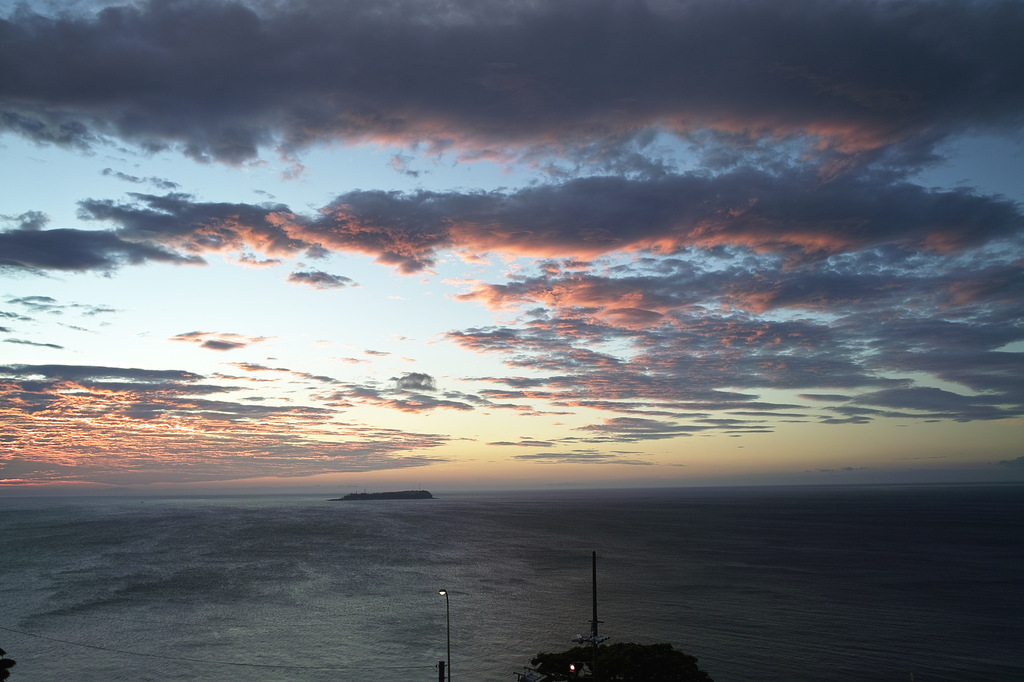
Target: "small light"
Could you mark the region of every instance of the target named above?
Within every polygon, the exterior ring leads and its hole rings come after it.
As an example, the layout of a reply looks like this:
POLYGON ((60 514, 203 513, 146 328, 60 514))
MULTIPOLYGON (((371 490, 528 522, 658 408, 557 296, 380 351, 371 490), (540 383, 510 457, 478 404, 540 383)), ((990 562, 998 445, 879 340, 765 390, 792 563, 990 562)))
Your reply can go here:
POLYGON ((442 596, 444 596, 447 594, 446 590, 442 589, 443 590, 439 590, 438 594, 442 596))

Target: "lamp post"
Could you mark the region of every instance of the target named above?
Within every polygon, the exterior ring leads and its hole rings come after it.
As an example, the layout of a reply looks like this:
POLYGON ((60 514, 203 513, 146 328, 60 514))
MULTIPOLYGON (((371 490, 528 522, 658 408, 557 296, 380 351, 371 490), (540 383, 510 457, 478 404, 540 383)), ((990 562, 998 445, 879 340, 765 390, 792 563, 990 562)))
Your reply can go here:
POLYGON ((451 650, 450 627, 450 605, 448 593, 445 589, 440 589, 438 594, 445 597, 446 603, 446 620, 447 642, 447 678, 448 682, 451 682, 451 650))

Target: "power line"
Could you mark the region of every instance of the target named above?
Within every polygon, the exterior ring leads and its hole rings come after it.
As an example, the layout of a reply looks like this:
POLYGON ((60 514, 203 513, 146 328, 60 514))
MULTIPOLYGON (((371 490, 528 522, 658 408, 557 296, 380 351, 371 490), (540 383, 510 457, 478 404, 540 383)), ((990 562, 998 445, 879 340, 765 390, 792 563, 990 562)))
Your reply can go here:
MULTIPOLYGON (((0 626, 0 630, 17 634, 32 638, 111 653, 150 658, 173 661, 217 665, 274 669, 325 671, 344 671, 353 669, 353 666, 309 666, 227 661, 194 658, 132 651, 72 641, 28 632, 11 628, 0 626)), ((437 666, 430 665, 424 666, 387 666, 375 665, 376 669, 408 670, 421 669, 433 669, 437 666)))

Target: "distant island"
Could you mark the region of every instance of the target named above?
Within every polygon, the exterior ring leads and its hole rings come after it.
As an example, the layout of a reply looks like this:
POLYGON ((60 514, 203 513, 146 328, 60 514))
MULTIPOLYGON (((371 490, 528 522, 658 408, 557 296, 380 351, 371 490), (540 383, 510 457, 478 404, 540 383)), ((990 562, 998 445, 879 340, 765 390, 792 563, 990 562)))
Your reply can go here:
POLYGON ((372 500, 397 500, 420 499, 433 499, 432 494, 425 490, 407 490, 405 491, 379 492, 373 493, 351 493, 339 498, 334 498, 328 501, 372 500))

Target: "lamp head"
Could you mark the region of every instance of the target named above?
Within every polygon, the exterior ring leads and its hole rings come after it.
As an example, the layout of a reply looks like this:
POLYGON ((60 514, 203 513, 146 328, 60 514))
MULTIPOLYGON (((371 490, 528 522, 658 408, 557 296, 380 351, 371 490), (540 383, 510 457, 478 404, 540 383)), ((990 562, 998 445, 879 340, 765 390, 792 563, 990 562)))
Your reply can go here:
POLYGON ((442 596, 446 596, 447 595, 447 591, 443 589, 439 590, 438 594, 442 596))

